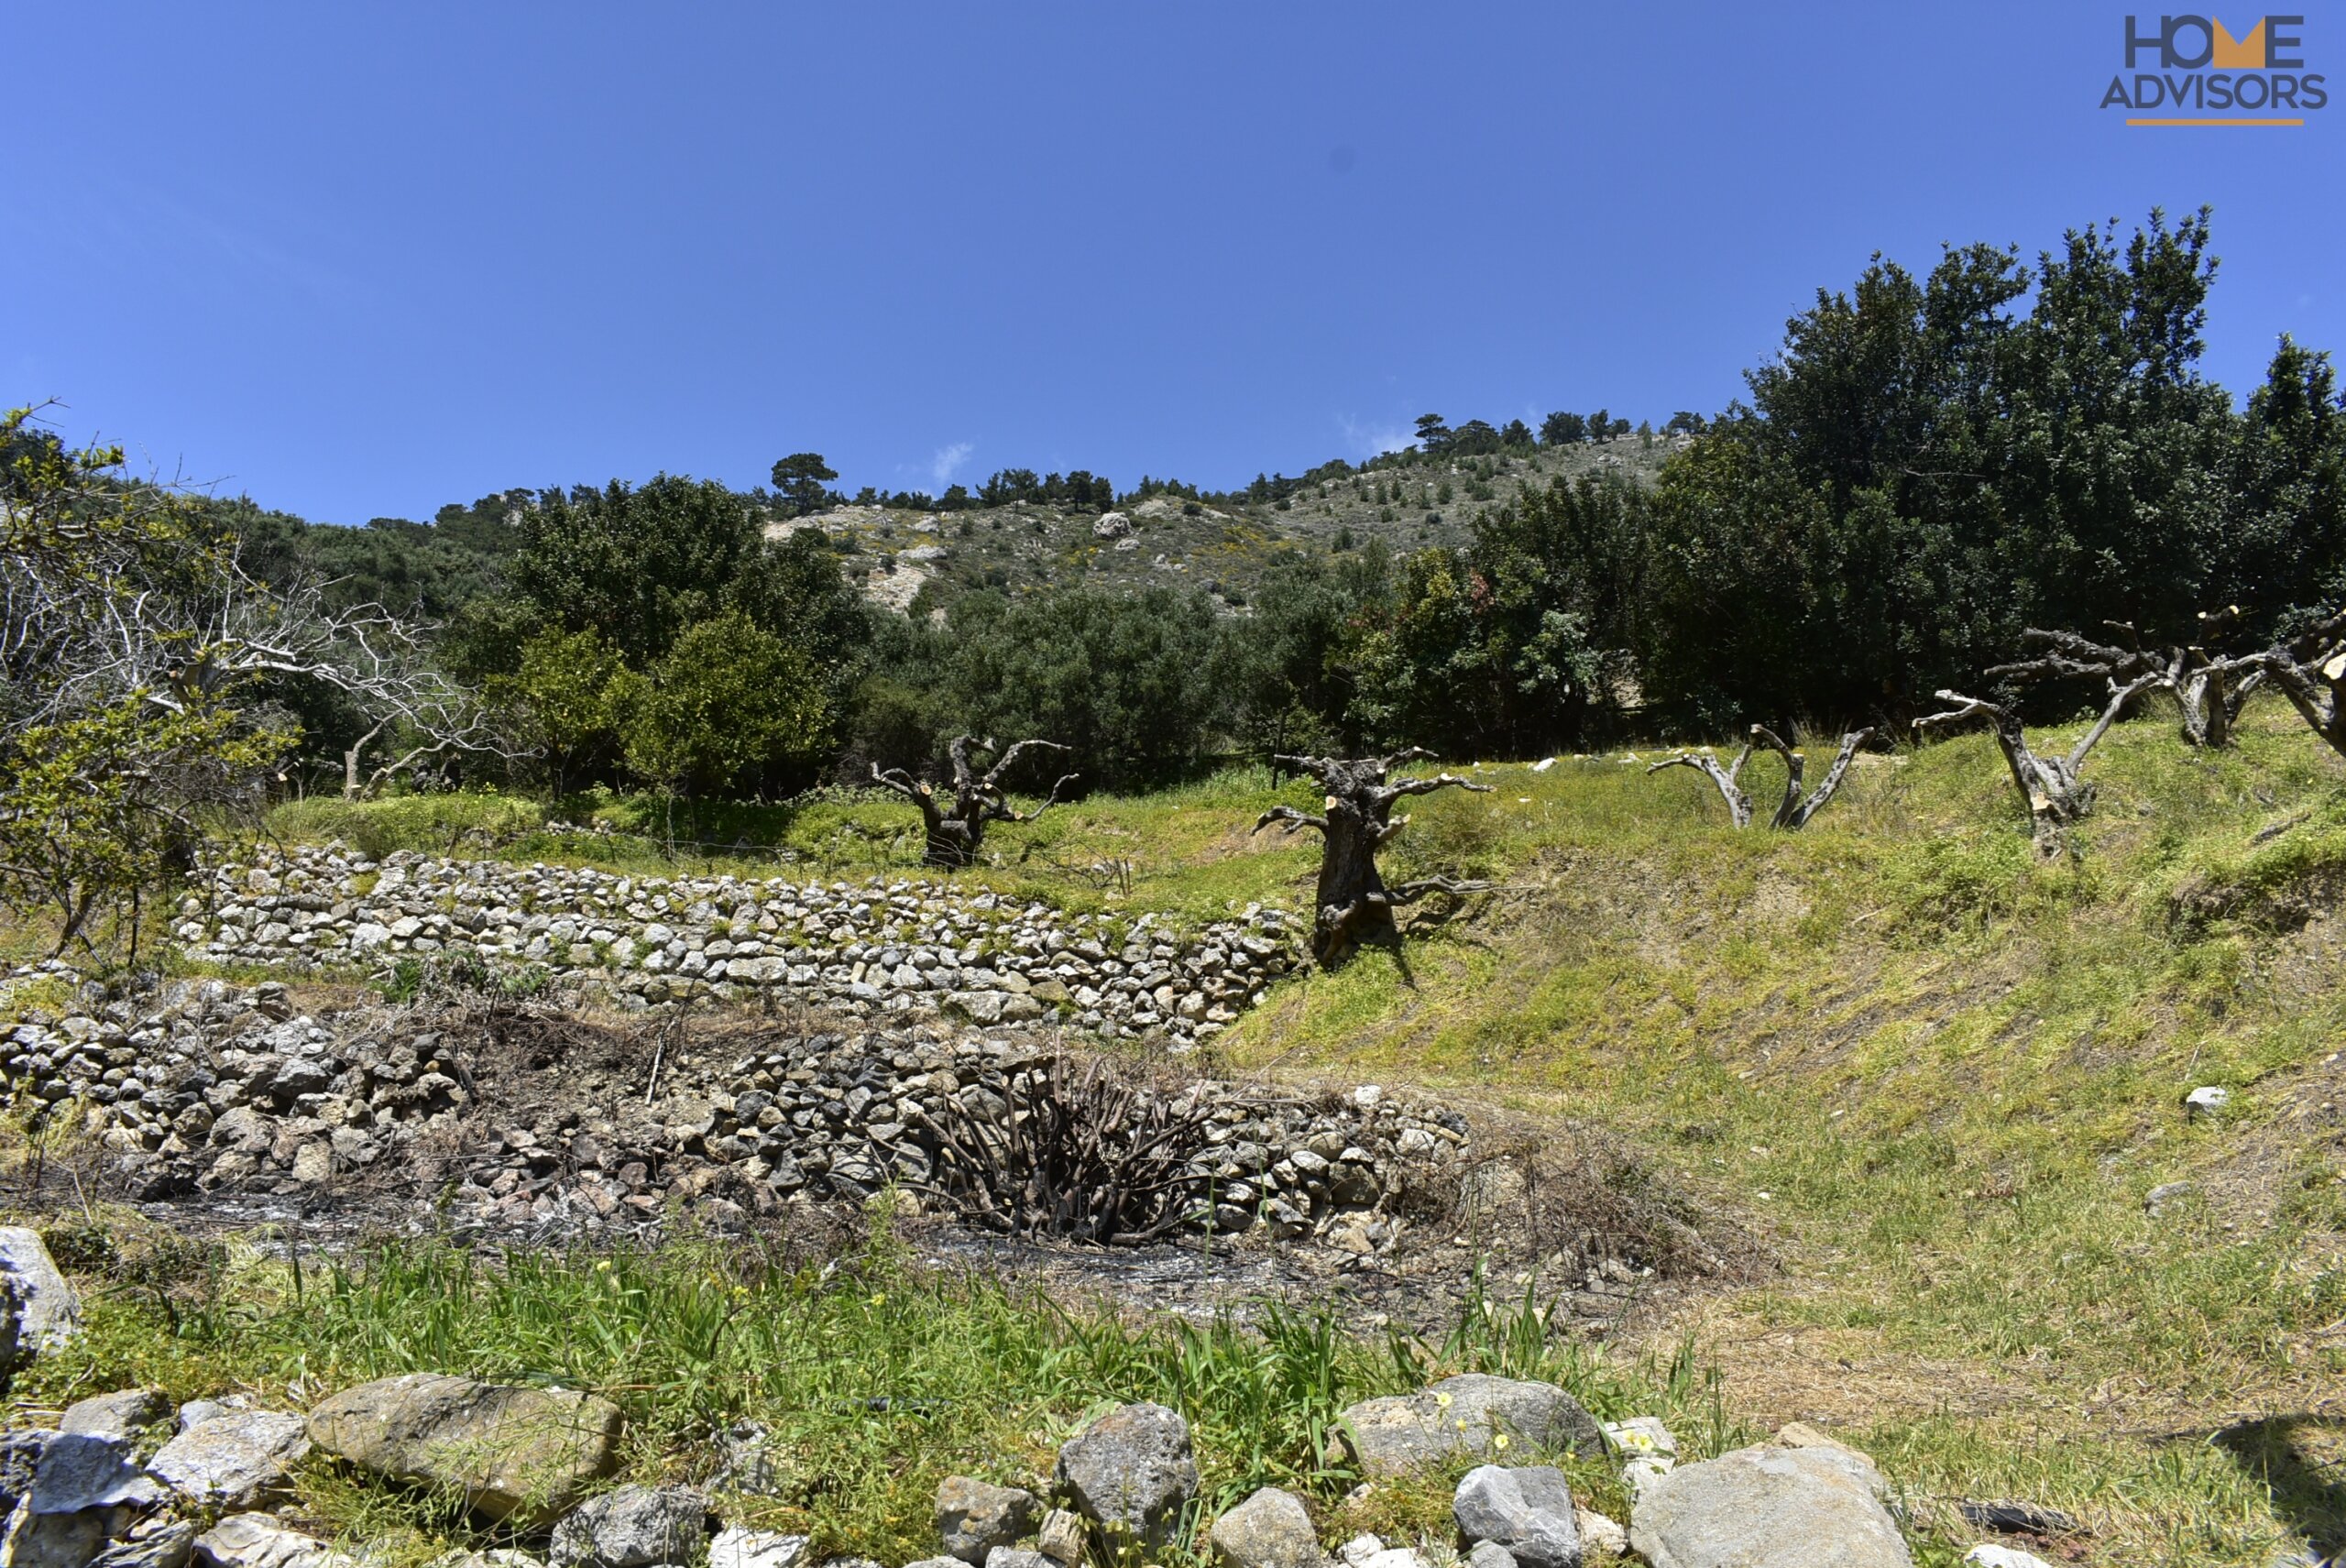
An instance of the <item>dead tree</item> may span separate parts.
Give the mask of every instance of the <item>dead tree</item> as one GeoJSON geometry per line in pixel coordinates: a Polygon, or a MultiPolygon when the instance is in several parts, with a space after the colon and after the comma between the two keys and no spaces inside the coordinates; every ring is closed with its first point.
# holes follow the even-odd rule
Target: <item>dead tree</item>
{"type": "Polygon", "coordinates": [[[2218,749],[2230,745],[2232,729],[2246,700],[2265,679],[2265,673],[2239,660],[2217,656],[2209,648],[2235,626],[2242,611],[2235,605],[2220,611],[2199,613],[2193,641],[2163,648],[2145,648],[2136,627],[2130,623],[2109,623],[2124,645],[2099,642],[2076,632],[2029,628],[2022,635],[2034,656],[1986,670],[1987,678],[2032,682],[2066,677],[2095,678],[2115,689],[2147,674],[2176,697],[2183,740],[2193,747],[2218,749]]]}
{"type": "Polygon", "coordinates": [[[2280,688],[2316,735],[2341,755],[2346,755],[2346,609],[2341,609],[2288,642],[2225,662],[2237,682],[2257,675],[2280,688]]]}
{"type": "Polygon", "coordinates": [[[978,861],[987,824],[1032,822],[1059,800],[1059,792],[1080,776],[1073,773],[1060,777],[1041,805],[1025,814],[1011,808],[1001,781],[1016,759],[1028,749],[1070,750],[1062,744],[1038,740],[1021,740],[1002,751],[992,767],[980,776],[969,759],[972,747],[990,753],[997,750],[992,740],[957,736],[948,749],[953,773],[950,803],[941,802],[935,787],[899,769],[882,770],[875,762],[871,769],[872,782],[912,801],[922,812],[926,833],[924,863],[948,869],[966,868],[978,861]]]}
{"type": "Polygon", "coordinates": [[[1756,723],[1732,765],[1722,769],[1714,754],[1683,752],[1649,766],[1649,774],[1674,766],[1686,766],[1704,773],[1716,784],[1729,811],[1733,826],[1738,829],[1749,827],[1755,818],[1755,806],[1739,783],[1741,772],[1760,746],[1775,751],[1784,762],[1787,773],[1783,795],[1769,824],[1773,830],[1798,831],[1834,796],[1845,777],[1857,750],[1876,733],[1870,727],[1844,734],[1835,762],[1814,790],[1803,797],[1805,754],[1792,749],[1768,728],[1756,723]]]}
{"type": "Polygon", "coordinates": [[[2033,837],[2040,854],[2050,858],[2063,849],[2065,829],[2090,813],[2097,786],[2079,776],[2086,757],[2142,692],[2162,682],[2162,674],[2153,670],[2112,689],[2099,718],[2066,755],[2040,755],[2027,745],[2021,718],[2014,707],[1942,688],[1935,696],[1952,706],[1949,710],[1913,720],[1916,730],[1949,728],[1980,718],[1989,722],[2029,814],[2033,837]]]}
{"type": "Polygon", "coordinates": [[[1410,818],[1390,817],[1400,798],[1453,787],[1487,794],[1491,788],[1445,772],[1432,778],[1387,779],[1392,771],[1412,761],[1432,759],[1432,752],[1414,748],[1389,757],[1348,760],[1281,754],[1272,760],[1316,778],[1324,791],[1323,814],[1313,816],[1288,806],[1274,806],[1260,816],[1254,831],[1278,821],[1287,832],[1311,827],[1323,835],[1323,852],[1317,881],[1312,952],[1324,967],[1364,941],[1398,942],[1392,910],[1435,892],[1458,894],[1483,890],[1488,884],[1439,874],[1387,888],[1376,863],[1376,853],[1402,831],[1410,818]]]}

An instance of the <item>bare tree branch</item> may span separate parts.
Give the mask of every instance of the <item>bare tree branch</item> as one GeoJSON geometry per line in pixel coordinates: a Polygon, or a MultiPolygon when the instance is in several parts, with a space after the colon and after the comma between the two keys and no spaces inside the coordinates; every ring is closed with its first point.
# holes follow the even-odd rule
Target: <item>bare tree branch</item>
{"type": "Polygon", "coordinates": [[[1756,818],[1756,807],[1740,782],[1742,773],[1757,749],[1765,747],[1784,762],[1786,777],[1782,798],[1770,820],[1770,828],[1792,832],[1803,828],[1838,791],[1857,750],[1875,734],[1870,728],[1845,733],[1835,762],[1815,790],[1803,797],[1805,757],[1764,725],[1754,724],[1732,765],[1723,768],[1710,752],[1683,752],[1650,765],[1648,775],[1670,767],[1685,766],[1703,773],[1712,780],[1727,806],[1733,828],[1748,828],[1756,818]]]}
{"type": "Polygon", "coordinates": [[[2243,685],[2252,678],[2279,687],[2315,734],[2341,755],[2346,755],[2346,609],[2341,609],[2286,643],[2226,662],[2226,669],[2243,685]]]}
{"type": "Polygon", "coordinates": [[[1067,751],[1065,744],[1037,740],[1020,740],[1000,752],[992,767],[980,776],[970,760],[970,751],[994,751],[994,741],[961,734],[948,743],[948,755],[953,776],[951,802],[940,801],[935,789],[900,770],[882,771],[875,763],[871,769],[872,782],[912,801],[923,812],[926,863],[945,868],[965,867],[977,862],[987,823],[1030,823],[1061,800],[1062,793],[1081,777],[1072,773],[1061,776],[1043,801],[1031,811],[1021,812],[1012,807],[999,782],[1019,755],[1032,748],[1067,751]]]}

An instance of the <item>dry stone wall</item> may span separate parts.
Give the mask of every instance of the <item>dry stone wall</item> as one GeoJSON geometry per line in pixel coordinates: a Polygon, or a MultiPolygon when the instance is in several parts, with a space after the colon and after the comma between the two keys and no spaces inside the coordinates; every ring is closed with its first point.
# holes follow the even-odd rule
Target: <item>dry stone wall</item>
{"type": "Polygon", "coordinates": [[[707,996],[733,1000],[763,992],[866,1017],[951,1015],[980,1025],[1050,1019],[1113,1037],[1161,1036],[1178,1048],[1219,1033],[1299,959],[1292,917],[1257,906],[1192,934],[1178,934],[1156,915],[1082,916],[936,880],[838,882],[641,876],[576,867],[444,859],[400,851],[378,863],[334,845],[300,847],[212,870],[203,891],[182,901],[175,935],[192,958],[292,967],[380,967],[402,958],[469,956],[511,970],[530,968],[606,990],[623,1003],[648,1004],[707,996]]]}
{"type": "MultiPolygon", "coordinates": [[[[739,1026],[631,1053],[551,1048],[533,1073],[521,1052],[487,1049],[477,1020],[461,1012],[381,1006],[317,1016],[297,1014],[283,984],[243,988],[205,981],[175,982],[140,1000],[85,1001],[86,1010],[0,1023],[0,1075],[24,1111],[67,1105],[92,1113],[132,1191],[150,1201],[187,1192],[331,1193],[340,1185],[426,1194],[455,1222],[572,1232],[653,1223],[678,1201],[723,1214],[772,1212],[786,1202],[861,1200],[891,1185],[958,1212],[933,1186],[938,1126],[1005,1122],[1058,1049],[1035,1031],[916,1021],[822,1033],[739,1026]]],[[[1243,1082],[1169,1080],[1162,1091],[1200,1106],[1179,1157],[1194,1229],[1318,1237],[1355,1256],[1388,1250],[1398,1234],[1395,1203],[1413,1175],[1453,1164],[1470,1146],[1464,1116],[1365,1086],[1343,1094],[1297,1096],[1243,1082]]]]}

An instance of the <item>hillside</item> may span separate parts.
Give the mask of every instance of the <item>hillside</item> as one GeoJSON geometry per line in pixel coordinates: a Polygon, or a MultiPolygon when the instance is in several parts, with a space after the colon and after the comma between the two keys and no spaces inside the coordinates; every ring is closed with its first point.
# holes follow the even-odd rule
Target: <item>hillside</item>
{"type": "MultiPolygon", "coordinates": [[[[2346,884],[2346,772],[2276,705],[2257,709],[2236,753],[2188,753],[2163,718],[2121,725],[2094,759],[2102,801],[2065,863],[2034,862],[2000,763],[1984,736],[1865,761],[1830,810],[1802,836],[1731,831],[1704,781],[1612,756],[1476,769],[1494,794],[1428,797],[1393,856],[1401,871],[1466,870],[1501,883],[1456,920],[1423,916],[1401,959],[1371,951],[1340,971],[1278,984],[1216,1045],[1231,1064],[1292,1078],[1416,1084],[1567,1141],[1600,1137],[1622,1151],[1616,1184],[1678,1194],[1757,1234],[1768,1256],[1756,1271],[1625,1312],[1615,1336],[1665,1357],[1684,1338],[1722,1366],[1729,1411],[1759,1423],[1805,1418],[1859,1436],[1907,1487],[1932,1540],[1957,1540],[1952,1498],[2015,1496],[2075,1513],[2093,1528],[2081,1562],[2263,1564],[2289,1534],[2333,1540],[2345,1521],[2326,1482],[2346,1340],[2346,1080],[2339,887],[2346,884]],[[2202,1086],[2230,1096],[2207,1114],[2183,1102],[2202,1086]]],[[[999,866],[970,880],[1072,909],[1186,911],[1193,921],[1308,897],[1309,848],[1249,827],[1274,793],[1255,773],[1142,798],[1086,800],[1002,837],[999,866]]],[[[740,852],[710,868],[771,869],[776,851],[833,873],[910,863],[901,808],[842,799],[794,810],[737,808],[727,823],[740,852]]],[[[422,802],[301,807],[280,828],[452,843],[422,802]]],[[[552,833],[508,821],[506,855],[645,864],[647,839],[552,833]]],[[[606,827],[649,826],[620,806],[606,827]]]]}
{"type": "Polygon", "coordinates": [[[1243,609],[1266,564],[1280,550],[1340,551],[1380,541],[1396,552],[1461,543],[1473,516],[1518,496],[1524,488],[1597,470],[1648,479],[1685,437],[1635,437],[1434,461],[1409,455],[1376,459],[1343,477],[1310,480],[1282,500],[1253,499],[1244,490],[1200,499],[1164,491],[1109,511],[1026,502],[942,511],[871,504],[850,505],[767,524],[771,539],[819,528],[845,558],[845,569],[872,601],[904,611],[926,591],[925,608],[943,608],[958,593],[985,587],[1020,590],[1058,583],[1124,587],[1169,585],[1204,589],[1225,609],[1243,609]]]}

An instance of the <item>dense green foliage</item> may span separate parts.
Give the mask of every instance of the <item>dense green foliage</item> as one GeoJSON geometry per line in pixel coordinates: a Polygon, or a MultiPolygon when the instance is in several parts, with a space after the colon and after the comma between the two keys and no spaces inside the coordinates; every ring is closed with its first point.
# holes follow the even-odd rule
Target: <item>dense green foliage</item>
{"type": "Polygon", "coordinates": [[[1850,294],[1828,293],[1790,323],[1782,356],[1749,376],[1752,394],[1666,473],[1653,514],[1649,609],[1633,643],[1654,693],[1716,719],[1749,711],[1855,718],[1900,709],[2012,653],[2024,625],[2085,628],[2131,621],[2153,636],[2186,634],[2197,610],[2239,602],[2260,632],[2284,629],[2346,587],[2346,514],[2341,514],[2341,422],[2329,363],[2285,341],[2244,415],[2196,369],[2213,265],[2205,214],[2169,228],[2156,217],[2121,247],[2111,231],[2078,230],[2032,272],[2009,249],[1952,248],[1925,280],[1878,258],[1850,294]]]}

